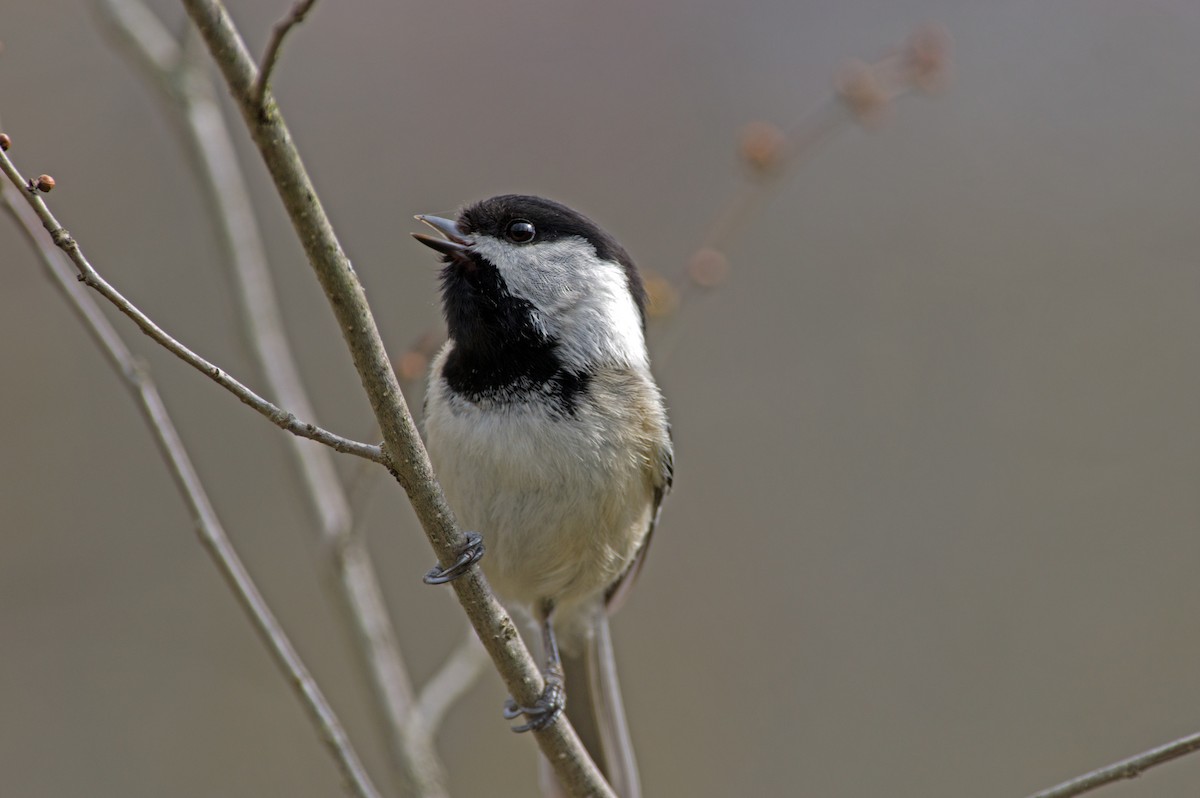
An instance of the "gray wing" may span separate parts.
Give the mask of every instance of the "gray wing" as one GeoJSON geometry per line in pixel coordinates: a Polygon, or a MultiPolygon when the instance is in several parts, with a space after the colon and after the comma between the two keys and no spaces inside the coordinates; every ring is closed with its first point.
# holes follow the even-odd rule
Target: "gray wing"
{"type": "Polygon", "coordinates": [[[666,443],[660,450],[656,470],[657,477],[653,502],[653,509],[649,527],[641,545],[628,566],[618,579],[609,587],[605,595],[605,607],[608,614],[615,612],[623,604],[644,564],[645,558],[660,516],[663,499],[672,487],[674,466],[670,424],[666,430],[666,443]]]}

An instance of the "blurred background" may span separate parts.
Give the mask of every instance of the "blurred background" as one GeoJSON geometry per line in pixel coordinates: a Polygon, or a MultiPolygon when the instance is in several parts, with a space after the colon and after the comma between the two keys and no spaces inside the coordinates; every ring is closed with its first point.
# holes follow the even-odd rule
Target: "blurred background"
{"type": "MultiPolygon", "coordinates": [[[[639,586],[615,622],[622,678],[648,796],[1020,796],[1200,728],[1200,579],[1200,224],[1200,6],[1191,0],[962,0],[428,3],[322,2],[288,41],[274,80],[276,94],[396,356],[439,321],[435,259],[408,237],[414,212],[451,214],[459,204],[501,192],[538,192],[593,215],[650,271],[677,274],[746,175],[737,155],[739,131],[753,119],[788,126],[828,99],[839,66],[893,51],[917,25],[933,19],[954,35],[953,83],[946,94],[901,98],[874,132],[851,126],[809,156],[729,247],[730,277],[715,291],[694,294],[649,333],[676,436],[676,484],[639,586]]],[[[134,406],[7,219],[0,219],[0,415],[0,793],[17,796],[230,796],[339,794],[339,773],[203,549],[134,406]]],[[[176,336],[256,388],[262,384],[238,332],[232,291],[203,198],[159,100],[104,33],[88,2],[0,0],[0,112],[18,167],[57,178],[49,203],[105,276],[176,336]]],[[[368,686],[329,592],[329,560],[281,433],[111,314],[128,342],[147,359],[237,547],[385,790],[391,782],[368,686]]],[[[238,119],[234,127],[261,214],[287,319],[323,426],[365,441],[379,438],[338,331],[238,119]]],[[[341,458],[346,484],[372,483],[364,523],[413,678],[424,681],[459,639],[466,624],[450,591],[420,584],[433,555],[396,484],[341,458]]],[[[534,741],[506,730],[501,681],[489,670],[451,711],[438,738],[456,796],[523,796],[535,793],[534,741]]],[[[1200,756],[1104,790],[1112,798],[1196,796],[1200,756]]],[[[289,3],[239,0],[229,7],[257,53],[289,3]]],[[[184,24],[177,2],[154,1],[173,30],[184,24]]]]}

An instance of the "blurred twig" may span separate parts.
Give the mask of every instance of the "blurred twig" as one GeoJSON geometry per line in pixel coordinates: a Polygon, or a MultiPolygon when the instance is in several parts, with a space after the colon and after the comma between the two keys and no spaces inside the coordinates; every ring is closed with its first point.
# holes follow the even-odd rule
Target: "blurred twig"
{"type": "MultiPolygon", "coordinates": [[[[853,60],[840,69],[834,80],[835,93],[789,129],[784,130],[765,122],[752,122],[743,129],[738,153],[749,172],[748,181],[752,193],[764,198],[769,187],[777,186],[795,167],[812,156],[818,148],[850,123],[856,122],[869,129],[878,128],[890,112],[890,104],[899,97],[919,87],[934,88],[943,78],[933,79],[934,74],[943,75],[948,66],[948,35],[939,27],[927,26],[913,35],[903,50],[870,64],[853,60]]],[[[740,192],[731,199],[706,232],[702,247],[725,250],[750,220],[748,213],[753,207],[750,197],[740,192]]]]}
{"type": "MultiPolygon", "coordinates": [[[[215,0],[181,0],[220,69],[278,191],[312,267],[332,307],[383,434],[390,472],[402,484],[443,567],[456,561],[466,542],[440,489],[388,358],[361,286],[323,210],[278,107],[267,90],[261,105],[254,102],[253,89],[258,76],[256,66],[223,5],[215,0]]],[[[474,567],[451,585],[514,699],[522,705],[536,700],[545,686],[541,674],[507,613],[495,599],[478,569],[474,567]]],[[[537,741],[565,787],[574,795],[613,795],[565,718],[534,732],[537,741]]]]}
{"type": "Polygon", "coordinates": [[[193,516],[201,540],[274,657],[305,706],[355,794],[361,798],[378,798],[378,793],[357,756],[337,716],[308,671],[236,553],[204,489],[153,381],[107,320],[92,296],[81,286],[75,270],[38,231],[39,219],[50,230],[55,243],[61,247],[71,244],[67,252],[77,264],[83,259],[77,246],[47,212],[40,199],[32,195],[7,157],[0,151],[0,164],[17,189],[0,187],[0,203],[28,239],[54,283],[132,393],[193,516]],[[13,199],[17,193],[25,195],[36,214],[13,199]]]}
{"type": "Polygon", "coordinates": [[[1148,769],[1200,750],[1200,731],[1062,783],[1052,788],[1033,794],[1028,798],[1069,798],[1086,793],[1108,784],[1125,779],[1135,778],[1148,769]]]}
{"type": "MultiPolygon", "coordinates": [[[[204,65],[197,61],[198,49],[183,47],[141,0],[104,0],[101,6],[126,52],[160,92],[169,115],[176,118],[183,142],[197,168],[235,284],[239,315],[252,353],[277,401],[309,417],[315,415],[286,335],[264,245],[246,181],[239,164],[227,121],[217,99],[217,90],[204,65]]],[[[333,555],[341,604],[358,636],[359,648],[378,697],[377,704],[391,742],[392,761],[405,794],[425,796],[446,795],[445,771],[435,752],[432,737],[433,729],[414,708],[412,686],[363,535],[352,533],[353,512],[328,450],[293,441],[291,451],[321,522],[321,531],[333,555]]],[[[277,47],[281,37],[271,39],[277,47]]]]}
{"type": "Polygon", "coordinates": [[[472,630],[468,630],[463,638],[423,688],[418,698],[418,704],[422,716],[432,728],[439,727],[447,711],[459,697],[469,689],[487,664],[487,653],[472,630]]]}
{"type": "MultiPolygon", "coordinates": [[[[834,77],[834,94],[788,129],[763,121],[750,122],[742,130],[737,153],[747,171],[745,181],[733,192],[701,236],[701,242],[672,278],[649,272],[644,277],[650,299],[648,314],[655,318],[670,316],[695,299],[697,292],[713,290],[725,282],[732,272],[728,251],[801,163],[812,157],[819,147],[855,122],[869,129],[878,128],[890,113],[892,101],[912,91],[936,92],[946,85],[950,69],[950,38],[947,30],[935,24],[928,24],[915,31],[901,48],[871,64],[851,60],[834,77]]],[[[656,346],[656,358],[660,363],[671,355],[683,338],[682,328],[676,324],[656,346]]]]}
{"type": "MultiPolygon", "coordinates": [[[[743,129],[738,153],[748,171],[746,184],[732,196],[705,232],[699,251],[725,252],[752,220],[752,216],[799,164],[809,158],[836,133],[855,122],[869,129],[878,128],[889,114],[893,100],[915,90],[933,91],[945,85],[949,68],[949,35],[942,27],[930,24],[915,31],[902,48],[873,63],[851,61],[840,69],[834,80],[835,94],[786,131],[767,122],[752,122],[743,129]]],[[[713,276],[706,272],[696,274],[694,261],[687,268],[689,283],[711,288],[713,276]]]]}

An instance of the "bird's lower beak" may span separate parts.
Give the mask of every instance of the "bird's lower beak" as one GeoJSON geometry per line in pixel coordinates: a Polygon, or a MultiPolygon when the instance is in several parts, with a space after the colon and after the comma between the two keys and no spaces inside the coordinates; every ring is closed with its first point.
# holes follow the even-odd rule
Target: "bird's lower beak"
{"type": "Polygon", "coordinates": [[[421,233],[412,233],[415,239],[438,252],[449,255],[463,253],[468,247],[471,242],[464,238],[455,221],[440,217],[429,215],[418,215],[414,217],[429,226],[441,234],[445,238],[439,238],[421,233]]]}

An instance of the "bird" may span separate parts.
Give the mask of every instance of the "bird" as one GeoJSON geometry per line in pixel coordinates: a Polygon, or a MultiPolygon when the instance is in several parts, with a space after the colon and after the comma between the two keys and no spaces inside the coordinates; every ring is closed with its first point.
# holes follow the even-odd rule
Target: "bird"
{"type": "MultiPolygon", "coordinates": [[[[621,798],[640,798],[638,771],[617,679],[608,617],[621,605],[641,568],[674,472],[673,442],[665,402],[651,371],[645,335],[647,293],[637,268],[625,248],[588,217],[558,202],[532,195],[506,194],[465,206],[455,219],[417,215],[439,235],[412,234],[441,255],[441,298],[448,339],[431,364],[424,410],[424,440],[436,474],[459,524],[474,533],[459,566],[477,561],[500,600],[533,623],[541,634],[546,688],[533,707],[506,702],[505,717],[526,719],[515,731],[538,729],[556,721],[563,708],[594,760],[621,798]]],[[[460,574],[462,567],[448,571],[434,568],[430,581],[444,581],[460,574]]]]}

